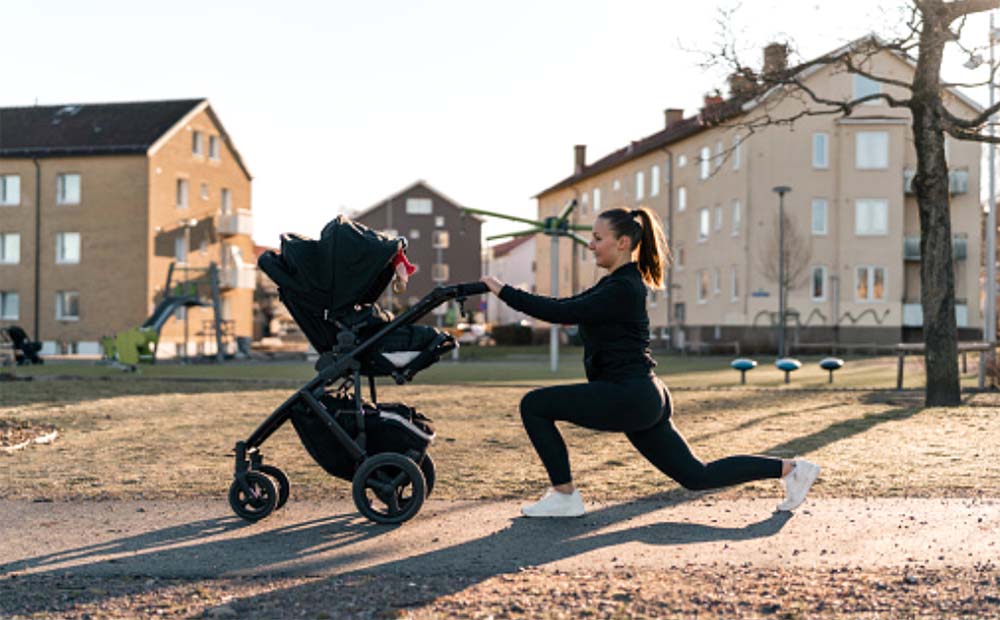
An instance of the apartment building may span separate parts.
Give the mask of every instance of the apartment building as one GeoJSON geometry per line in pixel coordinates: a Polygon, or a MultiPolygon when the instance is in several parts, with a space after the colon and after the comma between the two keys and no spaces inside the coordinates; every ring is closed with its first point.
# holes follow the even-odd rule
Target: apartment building
{"type": "Polygon", "coordinates": [[[414,304],[436,286],[444,284],[478,281],[481,276],[481,217],[462,214],[462,206],[421,180],[365,209],[350,216],[355,220],[373,229],[382,231],[391,236],[405,236],[408,243],[407,255],[410,261],[418,266],[418,271],[410,278],[407,290],[403,295],[394,295],[389,287],[381,301],[383,306],[397,312],[414,304]]]}
{"type": "MultiPolygon", "coordinates": [[[[488,247],[486,251],[485,274],[494,276],[503,282],[520,289],[533,292],[535,288],[535,234],[522,236],[488,247]]],[[[486,321],[492,324],[501,325],[535,320],[529,316],[512,308],[493,294],[485,297],[486,307],[486,321]]]]}
{"type": "MultiPolygon", "coordinates": [[[[797,276],[789,286],[787,330],[790,342],[893,343],[921,338],[919,214],[911,183],[916,163],[909,111],[876,101],[859,107],[847,118],[837,114],[800,117],[792,126],[770,126],[747,132],[745,121],[763,114],[782,119],[804,109],[803,99],[755,89],[737,77],[730,80],[730,97],[709,96],[698,114],[686,117],[681,109],[666,109],[664,128],[588,165],[582,145],[575,148],[574,173],[537,195],[540,218],[556,214],[569,199],[579,201],[574,223],[590,224],[604,208],[648,206],[660,214],[667,228],[673,255],[667,291],[651,291],[648,302],[653,335],[674,345],[741,342],[747,348],[775,349],[778,320],[778,197],[773,188],[786,185],[786,263],[797,276]]],[[[979,198],[980,145],[946,138],[950,174],[952,226],[955,253],[957,321],[963,337],[978,337],[983,327],[979,288],[980,225],[979,198]]],[[[820,96],[841,100],[884,91],[901,99],[907,96],[900,88],[820,65],[799,77],[820,96]]],[[[590,286],[601,275],[588,251],[560,244],[560,296],[590,286]]],[[[869,59],[872,74],[909,81],[913,73],[912,60],[883,51],[869,59]]],[[[944,101],[952,112],[968,118],[981,108],[957,91],[948,91],[944,101]]],[[[550,256],[549,243],[537,243],[538,287],[548,293],[550,256]]],[[[773,44],[765,50],[764,71],[786,66],[785,47],[773,44]]]]}
{"type": "MultiPolygon", "coordinates": [[[[0,108],[0,325],[20,324],[44,344],[43,353],[99,353],[99,337],[141,325],[164,295],[168,271],[173,267],[172,282],[195,277],[213,263],[218,267],[222,314],[229,336],[251,336],[254,275],[251,209],[251,175],[207,99],[0,108]]],[[[212,306],[180,310],[162,328],[158,355],[168,356],[180,350],[187,330],[188,353],[215,352],[212,306]]],[[[198,290],[207,300],[207,287],[198,290]]]]}

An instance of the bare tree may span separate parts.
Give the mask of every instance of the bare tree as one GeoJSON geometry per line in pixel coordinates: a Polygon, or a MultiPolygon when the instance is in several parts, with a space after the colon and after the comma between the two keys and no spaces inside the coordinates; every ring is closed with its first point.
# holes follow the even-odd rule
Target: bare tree
{"type": "Polygon", "coordinates": [[[795,290],[807,283],[809,275],[809,265],[812,258],[812,248],[811,239],[803,235],[796,224],[795,217],[786,211],[784,217],[784,282],[779,281],[779,264],[781,252],[779,235],[780,223],[780,216],[776,213],[773,218],[773,224],[769,228],[758,257],[758,267],[767,280],[783,287],[785,291],[795,290]]]}
{"type": "Polygon", "coordinates": [[[735,39],[731,34],[732,13],[725,13],[719,21],[724,33],[721,48],[710,52],[705,66],[728,70],[734,98],[714,109],[702,110],[703,123],[736,127],[745,138],[766,127],[793,125],[799,118],[822,115],[849,116],[859,105],[873,101],[909,110],[918,166],[913,181],[920,216],[921,284],[926,370],[926,404],[930,406],[960,404],[960,390],[957,360],[957,331],[955,313],[955,290],[949,198],[949,179],[944,148],[945,131],[956,139],[1000,143],[983,131],[990,117],[1000,108],[1000,103],[966,118],[947,108],[948,88],[956,86],[980,86],[994,81],[998,65],[989,66],[989,80],[980,84],[948,84],[941,79],[941,63],[946,44],[958,45],[973,59],[985,48],[962,48],[959,37],[968,16],[1000,7],[1000,0],[908,0],[906,18],[899,33],[887,39],[872,35],[827,54],[789,67],[787,60],[788,46],[768,46],[773,60],[758,72],[740,62],[735,39]],[[812,72],[825,67],[862,76],[888,86],[887,91],[842,100],[816,91],[805,82],[812,72]],[[895,54],[913,66],[912,80],[876,74],[871,60],[879,54],[895,54]],[[795,113],[778,113],[780,102],[797,99],[803,103],[795,113]]]}

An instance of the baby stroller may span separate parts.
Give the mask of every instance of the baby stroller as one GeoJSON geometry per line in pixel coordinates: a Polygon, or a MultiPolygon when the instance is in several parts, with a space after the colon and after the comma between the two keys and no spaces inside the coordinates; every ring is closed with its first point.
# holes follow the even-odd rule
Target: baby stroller
{"type": "Polygon", "coordinates": [[[278,286],[279,296],[320,357],[316,364],[317,375],[276,409],[246,440],[235,443],[235,476],[229,491],[229,503],[237,515],[252,522],[264,518],[284,505],[289,495],[289,479],[279,468],[264,464],[260,446],[289,419],[307,451],[330,475],[352,482],[352,497],[362,516],[379,523],[401,523],[415,516],[434,487],[435,468],[427,449],[435,437],[429,419],[403,403],[378,403],[375,377],[390,376],[401,386],[459,345],[450,334],[414,323],[448,300],[463,303],[468,296],[485,293],[488,289],[480,282],[437,287],[396,318],[374,304],[394,276],[394,259],[405,246],[405,239],[392,239],[341,216],[326,225],[318,241],[295,235],[282,235],[280,253],[269,251],[262,254],[257,264],[278,286]],[[367,378],[371,402],[362,399],[362,376],[367,378]]]}

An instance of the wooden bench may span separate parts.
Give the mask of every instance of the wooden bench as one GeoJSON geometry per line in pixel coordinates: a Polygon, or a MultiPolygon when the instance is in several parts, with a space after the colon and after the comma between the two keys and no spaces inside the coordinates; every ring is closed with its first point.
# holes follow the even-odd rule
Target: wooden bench
{"type": "MultiPolygon", "coordinates": [[[[904,358],[908,355],[923,355],[925,352],[925,343],[901,343],[896,345],[895,349],[897,357],[897,378],[896,389],[901,390],[903,386],[903,376],[904,358]]],[[[967,361],[966,356],[968,352],[985,352],[991,349],[990,343],[986,342],[958,342],[958,352],[961,357],[962,363],[962,373],[967,372],[967,361]]]]}

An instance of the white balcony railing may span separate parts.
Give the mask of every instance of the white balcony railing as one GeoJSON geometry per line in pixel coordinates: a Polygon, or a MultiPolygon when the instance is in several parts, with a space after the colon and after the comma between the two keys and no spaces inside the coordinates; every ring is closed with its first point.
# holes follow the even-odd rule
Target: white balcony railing
{"type": "MultiPolygon", "coordinates": [[[[969,171],[965,169],[953,169],[948,172],[949,180],[949,194],[954,195],[964,194],[968,193],[969,177],[969,171]]],[[[916,171],[913,169],[906,169],[904,172],[904,194],[911,195],[915,193],[912,184],[913,179],[916,171]]]]}
{"type": "MultiPolygon", "coordinates": [[[[903,302],[903,314],[902,318],[903,326],[910,327],[923,327],[923,316],[921,303],[903,302]]],[[[955,303],[956,323],[957,327],[968,327],[968,305],[964,303],[955,303]]]]}
{"type": "Polygon", "coordinates": [[[256,286],[256,267],[252,265],[243,264],[238,266],[225,267],[220,270],[220,287],[224,289],[254,289],[256,286]]]}
{"type": "Polygon", "coordinates": [[[234,212],[226,213],[218,213],[216,217],[216,229],[219,235],[252,235],[253,226],[252,211],[241,209],[234,212]]]}

